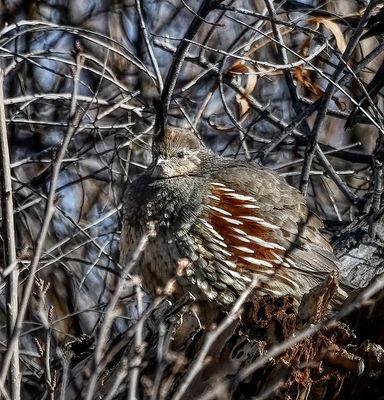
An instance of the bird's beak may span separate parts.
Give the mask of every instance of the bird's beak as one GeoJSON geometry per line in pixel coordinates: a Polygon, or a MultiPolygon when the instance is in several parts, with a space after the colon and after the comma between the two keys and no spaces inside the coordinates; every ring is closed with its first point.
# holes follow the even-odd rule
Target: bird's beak
{"type": "Polygon", "coordinates": [[[150,175],[155,178],[159,178],[166,177],[166,166],[168,162],[169,161],[165,159],[161,156],[159,156],[155,159],[154,159],[149,168],[150,170],[150,175]]]}

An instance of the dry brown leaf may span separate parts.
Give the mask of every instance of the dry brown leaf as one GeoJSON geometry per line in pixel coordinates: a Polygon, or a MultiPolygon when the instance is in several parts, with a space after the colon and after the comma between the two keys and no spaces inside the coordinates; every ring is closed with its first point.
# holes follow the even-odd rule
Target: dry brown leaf
{"type": "Polygon", "coordinates": [[[237,63],[233,64],[227,72],[230,75],[236,75],[243,74],[248,72],[247,66],[242,62],[235,62],[237,63]]]}
{"type": "Polygon", "coordinates": [[[252,94],[256,87],[257,79],[256,71],[242,62],[238,62],[231,66],[231,67],[227,72],[227,74],[232,75],[242,75],[246,77],[246,81],[244,89],[244,94],[236,94],[236,100],[239,106],[239,118],[241,118],[247,114],[250,108],[249,103],[247,97],[252,94]]]}
{"type": "Polygon", "coordinates": [[[299,52],[300,55],[304,57],[308,57],[311,45],[312,39],[312,37],[307,37],[300,49],[299,52]]]}
{"type": "MultiPolygon", "coordinates": [[[[312,80],[310,76],[309,71],[301,67],[297,67],[294,71],[293,76],[297,83],[301,84],[302,86],[318,99],[318,98],[324,94],[323,90],[315,83],[312,80]]],[[[345,111],[346,108],[345,103],[341,102],[336,96],[332,96],[332,100],[334,101],[336,105],[341,111],[345,111]]]]}
{"type": "Polygon", "coordinates": [[[318,85],[313,82],[310,76],[309,71],[301,67],[297,67],[294,71],[294,79],[312,94],[317,98],[318,98],[323,95],[323,91],[318,85]]]}
{"type": "Polygon", "coordinates": [[[320,24],[321,24],[329,30],[330,30],[335,38],[336,42],[336,44],[341,53],[345,52],[346,46],[346,42],[342,31],[337,23],[331,20],[324,17],[313,17],[309,19],[309,23],[313,23],[317,26],[315,27],[318,28],[320,24]]]}

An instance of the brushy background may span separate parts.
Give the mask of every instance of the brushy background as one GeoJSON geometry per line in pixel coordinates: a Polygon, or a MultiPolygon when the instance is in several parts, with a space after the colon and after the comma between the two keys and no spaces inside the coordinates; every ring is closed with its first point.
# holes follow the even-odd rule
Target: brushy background
{"type": "MultiPolygon", "coordinates": [[[[13,204],[2,190],[2,265],[0,315],[0,348],[4,358],[0,370],[0,391],[5,398],[37,399],[120,398],[314,398],[380,398],[378,386],[383,359],[378,307],[359,325],[364,312],[356,315],[354,332],[333,343],[334,331],[315,341],[320,348],[308,353],[297,368],[299,356],[291,348],[281,359],[258,374],[243,371],[275,343],[259,336],[256,341],[244,328],[235,327],[222,342],[192,323],[174,334],[185,305],[170,304],[165,295],[153,301],[141,291],[138,280],[117,262],[123,188],[148,166],[155,113],[151,102],[170,86],[170,78],[176,78],[169,114],[170,124],[194,129],[216,153],[260,163],[277,171],[306,194],[310,208],[325,220],[328,234],[342,262],[342,273],[352,285],[365,286],[384,269],[382,260],[383,114],[382,86],[384,82],[383,51],[384,15],[381,1],[339,1],[317,2],[234,0],[230,1],[132,0],[97,1],[59,0],[34,1],[4,0],[0,3],[1,109],[2,165],[3,188],[12,182],[13,204]],[[319,354],[336,345],[339,353],[353,347],[365,346],[349,370],[342,360],[327,369],[319,354]],[[165,79],[181,55],[176,52],[192,21],[200,25],[190,44],[179,71],[165,79]],[[361,378],[349,392],[347,380],[360,374],[365,359],[366,374],[375,372],[376,381],[369,385],[361,378]],[[242,340],[241,362],[218,358],[213,348],[231,352],[242,340]],[[215,378],[204,384],[192,366],[202,370],[211,362],[206,375],[215,378]],[[213,8],[203,20],[195,14],[204,2],[213,8]],[[201,358],[204,340],[211,340],[210,354],[201,358]],[[203,338],[191,338],[186,349],[181,343],[192,331],[203,338]],[[138,317],[148,303],[150,308],[139,321],[138,317]],[[376,342],[374,350],[366,343],[367,338],[376,342]],[[361,100],[364,112],[354,107],[361,100]],[[231,336],[232,347],[224,347],[231,336]]],[[[269,311],[253,332],[266,327],[279,309],[291,317],[295,314],[287,303],[275,304],[271,299],[257,306],[269,311]]],[[[289,323],[282,316],[284,335],[276,335],[276,342],[283,341],[309,321],[289,323]]]]}

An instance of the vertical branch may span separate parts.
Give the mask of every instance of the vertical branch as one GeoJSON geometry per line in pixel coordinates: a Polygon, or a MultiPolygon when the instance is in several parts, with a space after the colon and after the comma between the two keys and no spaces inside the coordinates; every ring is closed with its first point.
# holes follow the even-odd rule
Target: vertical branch
{"type": "Polygon", "coordinates": [[[141,0],[136,0],[136,8],[138,16],[140,29],[141,29],[142,33],[149,56],[156,76],[157,77],[159,93],[161,93],[163,89],[163,83],[160,71],[157,60],[153,51],[153,48],[150,41],[144,18],[142,9],[141,0]]]}
{"type": "Polygon", "coordinates": [[[120,299],[128,277],[130,272],[137,262],[147,245],[150,236],[154,234],[152,230],[151,232],[144,234],[141,238],[136,248],[133,252],[128,262],[124,267],[119,278],[115,289],[105,310],[105,316],[99,331],[96,348],[95,349],[93,363],[93,372],[88,381],[88,391],[85,399],[88,400],[95,398],[95,393],[97,389],[97,381],[102,371],[102,361],[105,354],[105,348],[111,328],[116,317],[117,316],[116,307],[120,299]]]}
{"type": "MultiPolygon", "coordinates": [[[[0,66],[0,161],[1,200],[1,208],[2,218],[1,229],[3,240],[3,250],[4,268],[14,265],[16,265],[16,251],[13,206],[13,199],[9,150],[7,135],[5,116],[4,97],[3,87],[4,73],[3,68],[0,66]]],[[[13,268],[7,279],[7,296],[6,300],[7,314],[7,339],[8,347],[15,327],[18,314],[18,278],[19,272],[17,268],[13,268]]],[[[19,336],[15,337],[14,351],[11,360],[8,383],[11,398],[16,400],[20,398],[20,377],[19,354],[19,336]]]]}
{"type": "Polygon", "coordinates": [[[52,218],[56,209],[56,191],[62,163],[69,145],[73,136],[77,132],[80,119],[80,113],[76,108],[79,79],[82,65],[84,60],[79,50],[76,59],[76,69],[74,75],[73,84],[72,101],[70,109],[68,129],[58,153],[52,169],[52,175],[50,188],[45,208],[43,223],[37,238],[36,248],[29,270],[28,278],[26,282],[18,314],[15,322],[10,340],[8,342],[8,348],[3,357],[0,374],[0,386],[4,383],[12,360],[17,350],[18,339],[21,332],[22,325],[26,314],[32,292],[36,274],[52,218]]]}
{"type": "Polygon", "coordinates": [[[187,52],[191,45],[190,40],[192,40],[199,28],[202,24],[206,16],[222,2],[222,0],[203,0],[197,14],[192,21],[183,38],[178,46],[174,56],[174,60],[169,69],[164,85],[164,89],[162,95],[162,100],[164,107],[165,113],[167,113],[175,86],[183,63],[187,52]]]}
{"type": "MultiPolygon", "coordinates": [[[[271,0],[265,0],[266,5],[270,16],[272,18],[271,23],[273,33],[275,37],[277,46],[277,50],[280,60],[283,64],[288,65],[289,61],[287,52],[282,35],[277,22],[277,16],[274,4],[271,0]]],[[[289,69],[283,69],[283,72],[292,101],[292,106],[295,111],[296,115],[301,115],[303,111],[291,73],[289,69]]],[[[302,127],[304,128],[306,133],[310,131],[307,121],[303,118],[301,122],[302,127]]]]}
{"type": "MultiPolygon", "coordinates": [[[[137,324],[135,334],[135,351],[136,355],[133,367],[130,376],[130,384],[128,390],[128,399],[133,400],[137,399],[140,374],[140,370],[142,362],[144,348],[143,331],[144,325],[144,321],[141,317],[137,324]]],[[[143,293],[139,285],[137,285],[136,288],[137,305],[138,315],[142,317],[143,309],[143,293]]]]}

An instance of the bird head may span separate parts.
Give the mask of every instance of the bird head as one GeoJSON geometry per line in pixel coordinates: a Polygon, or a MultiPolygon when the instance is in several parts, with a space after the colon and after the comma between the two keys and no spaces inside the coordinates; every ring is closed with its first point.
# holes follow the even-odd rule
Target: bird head
{"type": "Polygon", "coordinates": [[[199,172],[201,161],[200,153],[208,152],[191,130],[179,128],[169,127],[164,130],[164,132],[160,139],[155,138],[152,150],[153,156],[153,160],[146,173],[155,178],[168,178],[195,175],[199,172]]]}

